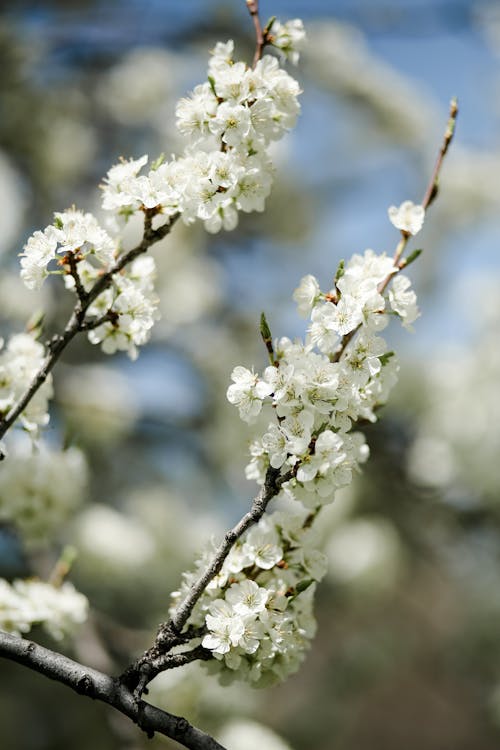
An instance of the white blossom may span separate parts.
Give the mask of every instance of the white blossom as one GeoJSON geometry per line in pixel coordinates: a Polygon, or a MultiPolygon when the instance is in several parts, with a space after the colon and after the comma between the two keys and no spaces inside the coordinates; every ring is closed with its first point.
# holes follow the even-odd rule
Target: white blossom
{"type": "Polygon", "coordinates": [[[279,49],[293,64],[297,64],[299,59],[299,52],[303,49],[306,39],[306,33],[301,19],[292,19],[283,24],[278,21],[274,21],[271,29],[273,45],[279,49]]]}
{"type": "Polygon", "coordinates": [[[425,210],[423,206],[407,200],[402,203],[399,207],[393,206],[389,207],[388,212],[389,218],[392,224],[398,229],[411,235],[416,235],[421,229],[423,225],[425,216],[425,210]]]}
{"type": "Polygon", "coordinates": [[[405,327],[410,327],[420,314],[416,302],[417,299],[414,291],[410,290],[411,282],[409,278],[400,273],[393,281],[389,293],[389,301],[392,309],[400,316],[405,327]]]}
{"type": "Polygon", "coordinates": [[[12,585],[3,579],[0,579],[0,629],[19,635],[29,631],[33,625],[40,624],[48,631],[53,638],[60,639],[72,633],[76,627],[86,620],[88,609],[88,602],[85,596],[78,592],[71,583],[65,582],[59,587],[37,580],[15,580],[12,585]]]}
{"type": "Polygon", "coordinates": [[[253,372],[243,367],[239,366],[233,369],[231,377],[235,384],[228,387],[227,396],[229,402],[238,406],[241,418],[249,422],[253,421],[260,411],[262,407],[262,401],[271,391],[269,384],[259,378],[253,372]]]}
{"type": "Polygon", "coordinates": [[[307,318],[311,313],[311,311],[320,296],[320,288],[317,279],[313,276],[309,274],[302,278],[298,288],[293,292],[293,298],[297,304],[299,313],[302,317],[307,318]]]}

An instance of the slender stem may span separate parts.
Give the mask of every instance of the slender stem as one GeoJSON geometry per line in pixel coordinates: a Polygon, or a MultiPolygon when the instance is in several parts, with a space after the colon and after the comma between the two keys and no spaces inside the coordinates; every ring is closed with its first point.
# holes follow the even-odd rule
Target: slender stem
{"type": "MultiPolygon", "coordinates": [[[[458,113],[458,105],[457,101],[454,97],[450,103],[449,117],[443,139],[434,168],[424,194],[421,204],[426,211],[437,196],[438,190],[439,178],[444,158],[452,141],[454,135],[458,113]]],[[[400,239],[394,253],[393,260],[393,264],[396,270],[387,276],[380,284],[378,288],[379,294],[383,293],[392,279],[404,267],[401,263],[401,259],[411,236],[409,232],[402,230],[400,239]]],[[[362,325],[347,334],[342,339],[341,344],[333,359],[334,362],[338,362],[350,341],[352,340],[362,325]]]]}
{"type": "Polygon", "coordinates": [[[87,294],[84,288],[78,271],[77,264],[77,260],[75,254],[78,251],[71,251],[66,254],[66,259],[70,268],[70,273],[73,278],[75,283],[75,287],[78,298],[80,305],[84,306],[87,294]]]}
{"type": "Polygon", "coordinates": [[[437,195],[439,186],[439,177],[442,164],[445,156],[453,139],[455,130],[457,117],[459,112],[457,99],[453,98],[450,103],[449,117],[443,141],[436,161],[434,169],[422,202],[424,209],[427,209],[435,199],[437,195]]]}
{"type": "Polygon", "coordinates": [[[259,0],[246,0],[246,4],[252,19],[254,25],[256,37],[256,47],[253,62],[254,69],[257,63],[261,59],[267,40],[262,28],[259,16],[259,0]]]}
{"type": "Polygon", "coordinates": [[[245,532],[249,528],[261,519],[271,499],[279,493],[282,484],[291,477],[287,475],[280,477],[279,470],[269,467],[266,474],[265,481],[260,492],[254,499],[251,508],[230,531],[226,533],[211,562],[192,586],[185,598],[177,608],[169,623],[173,632],[180,632],[186,623],[195,605],[212,579],[220,572],[224,562],[235,543],[245,532]]]}
{"type": "MultiPolygon", "coordinates": [[[[154,645],[129,666],[120,679],[140,697],[147,684],[158,672],[175,665],[169,661],[168,653],[173,647],[189,639],[201,637],[202,633],[198,630],[181,633],[195,606],[210,582],[220,571],[224,562],[235,543],[248,529],[262,518],[270,501],[278,494],[283,483],[292,478],[292,471],[280,476],[280,470],[269,467],[261,490],[253,500],[251,508],[232,529],[226,533],[211,561],[193,584],[169,621],[160,625],[154,645]]],[[[208,656],[204,649],[195,649],[184,654],[196,654],[196,658],[205,660],[208,656]]]]}
{"type": "Polygon", "coordinates": [[[40,646],[31,641],[0,631],[0,655],[18,663],[69,687],[79,694],[106,703],[131,719],[151,738],[156,733],[171,738],[190,750],[224,750],[223,746],[210,736],[192,725],[185,719],[164,711],[136,698],[126,686],[117,679],[76,662],[61,654],[40,646]]]}
{"type": "Polygon", "coordinates": [[[108,311],[98,318],[89,321],[85,321],[80,328],[80,332],[87,332],[93,330],[97,328],[101,325],[107,322],[118,323],[119,315],[113,309],[109,309],[108,311]]]}
{"type": "Polygon", "coordinates": [[[77,287],[78,300],[63,332],[54,336],[48,344],[48,353],[31,383],[5,416],[0,422],[0,439],[4,436],[46,380],[63,351],[75,335],[92,327],[92,322],[85,321],[85,316],[92,302],[106,289],[111,285],[114,275],[121,272],[125,267],[137,257],[147,251],[151,245],[164,238],[171,230],[180,215],[176,213],[169,222],[154,230],[152,226],[152,219],[155,214],[154,210],[145,210],[145,216],[143,238],[138,245],[121,256],[110,270],[100,277],[89,292],[79,292],[77,287]]]}

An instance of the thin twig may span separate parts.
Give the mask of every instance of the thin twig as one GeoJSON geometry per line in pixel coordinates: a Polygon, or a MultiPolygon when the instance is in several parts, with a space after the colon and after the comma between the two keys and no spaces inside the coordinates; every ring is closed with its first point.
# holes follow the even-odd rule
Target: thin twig
{"type": "Polygon", "coordinates": [[[156,733],[171,738],[190,750],[225,750],[223,746],[210,736],[192,725],[185,719],[162,710],[134,697],[131,691],[117,679],[76,662],[61,654],[40,646],[31,641],[0,631],[0,656],[5,657],[69,687],[79,694],[106,703],[131,719],[151,738],[156,733]]]}
{"type": "Polygon", "coordinates": [[[454,97],[450,103],[449,117],[442,145],[435,164],[434,170],[422,202],[424,209],[428,208],[437,196],[439,185],[439,177],[442,164],[445,156],[453,139],[455,130],[457,117],[459,112],[457,99],[454,97]]]}
{"type": "MultiPolygon", "coordinates": [[[[426,211],[437,196],[438,190],[439,178],[444,158],[452,141],[454,135],[458,113],[458,104],[456,98],[453,98],[450,103],[449,117],[443,139],[434,168],[424,194],[421,204],[426,211]]],[[[393,260],[394,266],[396,270],[388,275],[381,283],[378,288],[380,295],[384,292],[390,282],[404,266],[401,262],[402,256],[412,235],[409,232],[402,230],[400,239],[394,253],[393,260]]],[[[338,363],[347,346],[361,328],[361,323],[356,329],[343,336],[340,347],[335,354],[332,361],[338,363]]]]}
{"type": "MultiPolygon", "coordinates": [[[[232,529],[227,532],[209,564],[193,584],[169,621],[160,625],[153,647],[146,652],[127,668],[121,678],[128,687],[135,690],[139,696],[154,675],[153,664],[157,663],[175,646],[186,641],[186,636],[190,631],[189,627],[185,634],[181,632],[190,616],[194,607],[210,582],[220,571],[226,558],[236,542],[248,529],[262,518],[270,501],[279,493],[282,485],[292,477],[292,471],[280,476],[280,470],[269,467],[261,490],[254,499],[251,508],[232,529]]],[[[200,637],[200,630],[191,630],[191,638],[200,637]]],[[[207,658],[204,655],[198,658],[207,658]]]]}
{"type": "Polygon", "coordinates": [[[117,323],[119,318],[119,314],[112,309],[110,309],[101,316],[92,320],[86,321],[80,326],[80,332],[87,332],[95,329],[106,322],[117,323]]]}
{"type": "Polygon", "coordinates": [[[267,40],[262,27],[259,16],[259,0],[246,0],[246,4],[252,19],[254,25],[256,37],[256,47],[253,62],[254,69],[257,63],[261,59],[267,40]]]}
{"type": "Polygon", "coordinates": [[[75,289],[81,306],[85,305],[87,294],[84,288],[78,271],[76,255],[74,254],[78,251],[69,251],[65,257],[70,269],[70,274],[74,280],[75,284],[75,289]]]}
{"type": "Polygon", "coordinates": [[[177,608],[169,623],[174,632],[181,632],[188,619],[195,605],[210,582],[220,571],[224,562],[235,543],[248,529],[262,518],[270,501],[279,493],[282,484],[291,477],[287,475],[281,476],[279,470],[269,467],[267,471],[264,483],[260,492],[254,499],[251,508],[230,531],[226,533],[211,562],[199,578],[191,587],[185,598],[177,608]]]}

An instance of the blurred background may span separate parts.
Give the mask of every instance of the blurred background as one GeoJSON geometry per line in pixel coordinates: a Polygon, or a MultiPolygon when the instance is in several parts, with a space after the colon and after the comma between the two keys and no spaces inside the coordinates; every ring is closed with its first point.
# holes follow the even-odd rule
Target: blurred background
{"type": "MultiPolygon", "coordinates": [[[[500,214],[499,210],[500,128],[500,6],[493,0],[261,0],[261,17],[304,18],[311,41],[295,73],[304,88],[299,126],[274,151],[277,179],[265,213],[242,216],[237,231],[209,237],[200,226],[181,227],[155,248],[162,317],[135,364],[123,356],[107,357],[84,340],[74,342],[55,371],[56,397],[43,448],[51,456],[39,466],[21,436],[15,440],[0,479],[0,576],[47,575],[67,542],[79,550],[70,578],[92,601],[92,616],[75,644],[64,647],[80,660],[115,673],[151,642],[157,623],[166,617],[169,595],[206,541],[241,517],[255,491],[243,474],[251,432],[224,397],[233,366],[263,367],[266,355],[258,334],[258,317],[264,308],[274,335],[304,335],[291,295],[303,274],[314,273],[327,288],[339,261],[367,248],[392,253],[399,236],[386,217],[388,205],[422,198],[444,130],[450,97],[459,96],[460,112],[456,138],[443,170],[440,195],[414,245],[425,250],[410,272],[423,310],[412,334],[395,330],[389,334],[401,360],[400,381],[379,423],[365,430],[373,453],[360,478],[326,510],[322,529],[330,570],[317,595],[318,636],[301,671],[282,686],[258,692],[242,685],[225,690],[196,666],[159,677],[151,687],[150,701],[188,718],[226,742],[231,750],[421,750],[492,750],[500,746],[500,214]],[[10,503],[24,504],[23,543],[7,520],[10,503]]],[[[98,182],[119,158],[181,151],[173,116],[176,100],[205,78],[208,53],[217,40],[235,39],[240,59],[251,60],[254,34],[242,0],[86,0],[31,2],[1,3],[0,48],[0,317],[4,335],[23,329],[34,311],[43,311],[48,336],[68,314],[72,299],[48,284],[40,293],[27,292],[19,280],[17,255],[31,232],[50,223],[53,212],[73,205],[100,214],[98,182]]],[[[0,733],[4,750],[137,750],[175,746],[160,738],[149,742],[125,719],[11,663],[0,663],[0,733]]]]}

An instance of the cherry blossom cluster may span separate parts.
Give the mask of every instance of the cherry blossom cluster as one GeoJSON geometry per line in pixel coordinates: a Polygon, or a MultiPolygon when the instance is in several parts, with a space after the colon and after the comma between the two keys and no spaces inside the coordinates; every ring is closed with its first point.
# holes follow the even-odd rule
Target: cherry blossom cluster
{"type": "MultiPolygon", "coordinates": [[[[110,286],[96,298],[88,310],[88,315],[103,322],[88,332],[88,338],[91,343],[101,343],[102,350],[109,355],[119,350],[126,351],[131,359],[136,359],[138,355],[137,346],[147,343],[152,326],[159,317],[158,305],[159,299],[154,289],[154,282],[156,274],[155,260],[150,256],[142,256],[135,259],[128,267],[126,273],[114,275],[110,286]]],[[[93,268],[85,268],[85,284],[91,287],[98,277],[93,268]]],[[[72,285],[73,278],[65,276],[67,284],[72,285]]]]}
{"type": "MultiPolygon", "coordinates": [[[[315,583],[323,577],[326,571],[326,557],[318,551],[314,532],[310,527],[312,515],[304,511],[294,513],[278,511],[262,518],[231,550],[219,574],[211,581],[192,614],[188,624],[208,630],[202,640],[202,646],[210,650],[215,658],[208,666],[225,681],[244,678],[255,686],[262,686],[281,681],[298,669],[316,629],[312,606],[315,583]]],[[[182,590],[174,594],[174,605],[187,591],[206,561],[204,557],[199,563],[199,570],[185,574],[182,590]]]]}
{"type": "Polygon", "coordinates": [[[15,435],[9,444],[9,457],[0,470],[0,523],[13,524],[20,533],[24,544],[32,546],[46,543],[48,538],[63,523],[82,501],[87,477],[87,466],[83,455],[79,449],[72,447],[64,451],[53,448],[42,442],[37,445],[20,435],[15,435]]]}
{"type": "Polygon", "coordinates": [[[76,591],[71,583],[65,582],[60,586],[33,579],[15,581],[11,584],[4,579],[0,578],[0,629],[18,635],[27,632],[35,625],[41,625],[53,638],[60,639],[72,633],[77,626],[86,620],[88,608],[88,601],[84,595],[76,591]]]}
{"type": "Polygon", "coordinates": [[[80,265],[85,259],[86,266],[79,265],[80,275],[84,268],[88,268],[91,258],[96,264],[96,271],[103,268],[107,269],[114,259],[116,251],[115,243],[105,230],[99,226],[96,218],[91,213],[83,213],[74,207],[64,212],[54,213],[54,222],[42,231],[36,231],[28,240],[21,254],[21,277],[29,289],[39,289],[44,281],[51,271],[60,270],[61,265],[69,270],[70,258],[80,265]]]}
{"type": "Polygon", "coordinates": [[[398,367],[395,357],[379,333],[388,323],[391,314],[399,317],[407,328],[418,316],[415,293],[411,290],[409,278],[398,274],[386,292],[387,282],[399,271],[391,257],[368,250],[362,255],[356,255],[345,265],[340,266],[332,289],[323,293],[315,277],[305,276],[294,294],[300,313],[311,317],[305,341],[277,340],[274,351],[275,361],[260,375],[241,366],[235,367],[227,394],[228,400],[238,407],[241,418],[252,423],[264,407],[273,409],[273,418],[262,437],[251,444],[252,459],[247,468],[247,477],[262,484],[268,467],[292,472],[292,478],[284,485],[287,492],[311,508],[332,498],[335,490],[350,483],[353,473],[368,456],[368,448],[361,433],[351,429],[360,420],[376,421],[376,409],[386,402],[390,390],[395,383],[398,367]]]}
{"type": "MultiPolygon", "coordinates": [[[[63,273],[66,287],[77,292],[81,296],[89,293],[102,274],[110,271],[118,255],[118,243],[98,223],[94,216],[73,208],[61,213],[56,213],[52,224],[30,237],[24,248],[21,261],[22,268],[21,275],[28,288],[39,288],[50,273],[63,273]]],[[[91,324],[102,322],[89,330],[88,337],[92,343],[101,343],[104,352],[113,353],[118,350],[125,350],[131,358],[137,357],[137,346],[146,342],[154,322],[158,317],[158,299],[154,291],[155,263],[153,257],[139,257],[122,273],[113,275],[112,282],[93,302],[88,308],[87,317],[91,324]]]]}
{"type": "MultiPolygon", "coordinates": [[[[161,158],[150,164],[147,174],[142,172],[148,161],[147,156],[118,163],[109,170],[103,184],[103,209],[114,214],[107,224],[120,228],[119,217],[126,219],[135,212],[150,212],[157,222],[173,222],[180,215],[187,224],[200,218],[209,232],[235,229],[239,212],[263,211],[273,178],[273,168],[268,152],[269,145],[294,126],[300,107],[298,101],[299,85],[280,65],[276,57],[265,55],[252,68],[233,59],[233,41],[216,45],[209,63],[207,81],[197,86],[189,97],[179,101],[176,111],[178,129],[188,140],[184,155],[167,162],[161,158]]],[[[75,291],[82,303],[102,275],[111,272],[121,253],[121,243],[100,226],[96,218],[73,207],[54,215],[53,223],[29,238],[21,254],[22,278],[29,289],[39,289],[49,274],[63,274],[66,287],[75,291]]],[[[112,283],[88,306],[85,323],[91,343],[99,343],[107,354],[123,349],[132,358],[137,357],[137,346],[146,342],[157,315],[158,300],[153,290],[154,260],[139,259],[112,275],[112,283]]],[[[297,20],[282,25],[275,21],[274,33],[268,40],[286,57],[296,62],[305,37],[302,23],[297,20]]]]}
{"type": "MultiPolygon", "coordinates": [[[[45,349],[30,333],[20,333],[12,336],[2,351],[3,342],[0,338],[0,415],[5,415],[29,386],[44,361],[45,349]]],[[[40,427],[44,426],[49,422],[48,407],[48,402],[53,393],[51,376],[49,375],[45,382],[38,390],[24,410],[21,416],[21,422],[25,430],[36,433],[40,427]]]]}
{"type": "MultiPolygon", "coordinates": [[[[269,144],[279,139],[294,126],[300,109],[298,98],[300,91],[298,83],[280,67],[278,59],[267,54],[251,69],[243,62],[233,61],[234,44],[230,41],[216,45],[209,63],[207,81],[197,86],[190,96],[179,101],[176,110],[178,130],[189,140],[184,155],[168,162],[157,161],[151,165],[147,174],[139,174],[148,161],[148,156],[115,165],[109,170],[103,188],[103,209],[127,215],[144,207],[157,210],[167,219],[180,214],[187,224],[200,218],[209,232],[234,229],[238,221],[238,212],[263,211],[265,200],[271,189],[273,167],[267,151],[269,144]]],[[[297,28],[284,25],[277,36],[276,46],[297,59],[297,42],[302,42],[304,33],[301,22],[297,28]]]]}
{"type": "Polygon", "coordinates": [[[270,28],[271,43],[275,47],[280,50],[283,55],[294,64],[298,63],[300,51],[303,49],[306,39],[303,23],[301,19],[294,19],[284,23],[274,20],[270,28]]]}
{"type": "MultiPolygon", "coordinates": [[[[252,443],[247,477],[263,485],[270,468],[281,471],[283,499],[300,501],[301,510],[264,516],[229,552],[218,575],[212,579],[192,611],[188,624],[204,633],[201,644],[215,659],[209,663],[226,681],[239,676],[258,686],[281,680],[297,669],[316,627],[312,609],[315,584],[325,574],[325,558],[316,548],[313,523],[323,504],[333,499],[336,490],[350,483],[353,474],[368,457],[369,450],[362,433],[353,429],[359,421],[376,421],[376,409],[385,403],[397,376],[398,364],[380,333],[387,325],[392,314],[408,328],[419,314],[409,279],[401,274],[400,250],[392,257],[369,250],[339,264],[332,288],[323,293],[315,276],[305,276],[293,295],[301,315],[310,319],[305,341],[282,338],[273,343],[264,315],[260,328],[271,362],[261,375],[242,366],[235,367],[226,398],[238,407],[241,418],[248,423],[256,421],[263,409],[274,414],[263,435],[252,443]]],[[[403,242],[423,226],[423,208],[406,202],[389,210],[389,219],[402,232],[403,242]]],[[[185,597],[209,558],[201,560],[197,571],[186,574],[182,589],[174,595],[174,606],[185,597]]]]}

